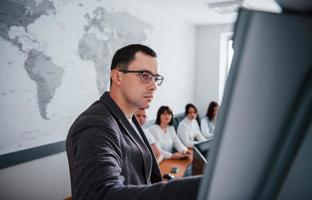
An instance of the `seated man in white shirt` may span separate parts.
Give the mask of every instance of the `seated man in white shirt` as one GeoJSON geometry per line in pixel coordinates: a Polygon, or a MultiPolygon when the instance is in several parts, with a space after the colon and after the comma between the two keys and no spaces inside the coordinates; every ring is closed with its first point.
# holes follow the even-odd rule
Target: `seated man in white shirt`
{"type": "Polygon", "coordinates": [[[197,115],[197,108],[192,104],[187,104],[185,108],[185,115],[186,117],[180,122],[178,126],[177,133],[179,137],[186,147],[192,147],[197,143],[206,141],[200,130],[198,123],[196,119],[197,115]]]}
{"type": "MultiPolygon", "coordinates": [[[[142,128],[149,143],[153,151],[155,156],[158,163],[159,164],[163,159],[163,155],[161,154],[159,149],[156,144],[155,140],[151,134],[148,129],[146,129],[142,128]]],[[[135,114],[135,115],[138,120],[138,121],[143,128],[144,123],[145,124],[147,116],[146,113],[145,109],[139,109],[135,114]]]]}

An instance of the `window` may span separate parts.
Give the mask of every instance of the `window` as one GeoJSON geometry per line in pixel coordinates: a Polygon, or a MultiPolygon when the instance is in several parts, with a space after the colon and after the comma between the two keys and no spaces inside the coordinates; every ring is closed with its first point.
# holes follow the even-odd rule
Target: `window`
{"type": "Polygon", "coordinates": [[[233,33],[227,33],[223,33],[221,34],[220,45],[220,58],[219,77],[219,102],[222,102],[222,99],[225,85],[229,70],[230,70],[231,63],[234,51],[232,47],[233,41],[232,39],[233,33]]]}

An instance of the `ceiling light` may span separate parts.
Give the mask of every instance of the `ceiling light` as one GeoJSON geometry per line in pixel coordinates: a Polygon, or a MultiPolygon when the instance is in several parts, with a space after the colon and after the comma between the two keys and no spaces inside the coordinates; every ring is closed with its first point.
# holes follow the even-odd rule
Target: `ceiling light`
{"type": "Polygon", "coordinates": [[[242,6],[243,2],[243,0],[224,0],[226,1],[221,1],[209,3],[207,4],[209,8],[210,8],[219,14],[223,14],[221,15],[227,14],[231,14],[236,13],[239,7],[242,6]]]}

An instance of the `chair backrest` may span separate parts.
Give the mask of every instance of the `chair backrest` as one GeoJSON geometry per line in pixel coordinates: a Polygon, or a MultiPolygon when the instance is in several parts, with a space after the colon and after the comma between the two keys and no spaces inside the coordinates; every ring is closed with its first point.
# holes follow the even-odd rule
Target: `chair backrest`
{"type": "Polygon", "coordinates": [[[178,127],[180,121],[184,119],[184,117],[185,117],[183,113],[179,113],[181,114],[174,115],[173,121],[173,125],[175,128],[176,131],[178,127]]]}

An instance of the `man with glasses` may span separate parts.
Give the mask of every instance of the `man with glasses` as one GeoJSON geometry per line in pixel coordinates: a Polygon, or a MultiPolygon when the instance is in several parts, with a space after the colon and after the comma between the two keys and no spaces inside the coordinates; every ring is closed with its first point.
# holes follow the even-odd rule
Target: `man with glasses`
{"type": "Polygon", "coordinates": [[[157,86],[160,86],[164,78],[158,74],[156,54],[153,50],[143,45],[136,44],[129,45],[118,50],[113,57],[111,68],[111,84],[110,91],[103,94],[101,98],[92,105],[76,119],[69,132],[66,142],[66,149],[68,157],[70,171],[72,194],[74,200],[85,199],[129,199],[195,199],[200,181],[199,177],[188,178],[172,181],[167,183],[161,182],[161,177],[158,165],[146,138],[134,114],[140,108],[147,109],[152,100],[157,86]]]}

